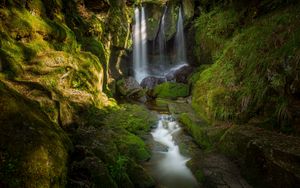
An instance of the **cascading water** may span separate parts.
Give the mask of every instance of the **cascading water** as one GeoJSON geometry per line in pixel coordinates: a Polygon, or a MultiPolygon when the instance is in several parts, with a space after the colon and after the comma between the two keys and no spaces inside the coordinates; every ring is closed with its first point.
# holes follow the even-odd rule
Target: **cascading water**
{"type": "Polygon", "coordinates": [[[148,63],[147,50],[147,40],[146,25],[145,12],[144,7],[140,8],[136,8],[135,11],[135,24],[133,30],[133,57],[134,75],[135,79],[139,82],[141,82],[143,78],[147,77],[148,75],[147,67],[148,63]]]}
{"type": "Polygon", "coordinates": [[[182,11],[182,7],[179,8],[179,9],[177,25],[176,40],[176,53],[177,51],[176,58],[177,64],[187,63],[185,44],[184,33],[183,18],[182,11]]]}
{"type": "Polygon", "coordinates": [[[165,16],[167,9],[167,7],[165,7],[164,12],[161,18],[158,36],[159,49],[160,63],[161,65],[164,64],[165,60],[165,56],[166,54],[165,50],[166,46],[165,29],[165,16]]]}
{"type": "Polygon", "coordinates": [[[197,182],[190,170],[186,167],[186,163],[189,159],[186,157],[181,155],[179,149],[174,140],[174,135],[178,133],[181,129],[179,125],[171,115],[161,115],[156,129],[153,130],[151,134],[152,134],[154,141],[158,142],[166,147],[166,149],[161,149],[157,151],[153,151],[153,155],[150,161],[150,171],[158,182],[164,187],[171,188],[193,188],[198,187],[197,182]]]}

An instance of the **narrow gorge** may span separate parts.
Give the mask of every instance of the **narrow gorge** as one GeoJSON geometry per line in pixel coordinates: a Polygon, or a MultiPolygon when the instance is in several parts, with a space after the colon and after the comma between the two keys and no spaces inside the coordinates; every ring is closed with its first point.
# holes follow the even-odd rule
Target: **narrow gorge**
{"type": "Polygon", "coordinates": [[[254,187],[293,188],[300,187],[300,2],[292,0],[143,0],[0,0],[0,188],[45,188],[49,187],[91,188],[177,188],[216,187],[249,188],[254,187]]]}

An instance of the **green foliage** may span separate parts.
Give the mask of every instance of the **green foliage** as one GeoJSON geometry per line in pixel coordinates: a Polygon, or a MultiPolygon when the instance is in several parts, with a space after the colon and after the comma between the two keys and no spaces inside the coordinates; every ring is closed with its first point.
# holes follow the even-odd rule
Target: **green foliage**
{"type": "Polygon", "coordinates": [[[112,177],[116,182],[121,183],[124,179],[128,178],[126,170],[127,172],[128,159],[127,157],[122,155],[118,155],[114,164],[110,165],[109,167],[109,171],[112,177]]]}
{"type": "Polygon", "coordinates": [[[251,22],[245,18],[242,14],[238,14],[234,8],[216,8],[207,13],[203,13],[196,21],[195,26],[198,32],[196,38],[199,42],[196,50],[199,50],[200,45],[208,47],[213,57],[214,64],[199,74],[196,83],[193,88],[193,106],[200,114],[208,119],[235,120],[244,122],[255,116],[277,117],[281,120],[290,119],[291,115],[288,111],[288,104],[280,102],[282,98],[292,98],[291,94],[300,88],[293,87],[298,81],[295,79],[299,73],[296,71],[299,67],[298,58],[300,57],[299,48],[299,19],[294,19],[299,17],[299,4],[292,6],[288,6],[283,9],[279,9],[269,13],[256,19],[252,18],[251,22]],[[241,21],[247,21],[246,25],[241,25],[241,21]]]}
{"type": "Polygon", "coordinates": [[[189,95],[189,86],[185,84],[180,83],[166,82],[156,86],[154,89],[154,96],[161,98],[173,99],[177,99],[179,97],[185,97],[189,95]]]}
{"type": "Polygon", "coordinates": [[[205,180],[205,175],[202,169],[198,169],[195,174],[195,176],[198,182],[199,182],[203,183],[205,180]]]}
{"type": "Polygon", "coordinates": [[[196,19],[194,26],[196,29],[195,41],[196,47],[192,50],[195,52],[197,59],[200,63],[209,63],[211,58],[214,60],[219,56],[226,44],[228,39],[230,39],[239,28],[238,21],[239,23],[239,14],[235,10],[231,9],[227,9],[223,10],[222,8],[217,7],[211,11],[207,13],[203,12],[201,16],[196,19]]]}

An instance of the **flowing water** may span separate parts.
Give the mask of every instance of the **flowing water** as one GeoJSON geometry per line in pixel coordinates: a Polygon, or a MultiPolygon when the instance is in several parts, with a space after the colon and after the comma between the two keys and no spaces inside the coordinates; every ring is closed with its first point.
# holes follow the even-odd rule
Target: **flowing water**
{"type": "Polygon", "coordinates": [[[151,133],[155,142],[159,143],[161,145],[160,149],[154,149],[150,163],[149,167],[150,172],[159,184],[159,186],[170,188],[193,188],[198,187],[196,180],[190,170],[186,166],[186,162],[190,159],[180,154],[178,145],[175,143],[174,138],[181,130],[181,129],[177,121],[170,115],[161,115],[157,126],[151,133]]]}
{"type": "Polygon", "coordinates": [[[182,11],[182,7],[179,8],[179,9],[177,25],[176,40],[176,50],[177,48],[176,58],[177,64],[185,63],[187,62],[186,53],[185,42],[184,33],[183,18],[182,11]]]}
{"type": "Polygon", "coordinates": [[[165,28],[165,16],[167,9],[167,7],[165,7],[164,12],[161,18],[159,30],[158,37],[159,49],[160,63],[161,65],[165,63],[166,59],[165,60],[166,52],[166,45],[165,28]]]}
{"type": "Polygon", "coordinates": [[[141,83],[142,79],[148,76],[148,69],[147,44],[147,37],[146,26],[145,11],[144,7],[140,8],[136,8],[135,11],[135,23],[133,27],[133,58],[134,76],[137,81],[141,83]]]}
{"type": "Polygon", "coordinates": [[[175,39],[175,58],[171,58],[172,55],[168,54],[166,47],[167,40],[165,30],[166,25],[166,21],[167,7],[164,8],[164,12],[161,18],[159,30],[157,38],[158,42],[159,55],[159,59],[151,58],[151,64],[149,64],[148,60],[147,39],[145,9],[144,7],[137,7],[135,10],[135,23],[133,27],[133,70],[135,79],[140,83],[145,77],[149,76],[164,77],[170,70],[176,66],[188,63],[187,62],[185,45],[184,30],[184,23],[183,12],[182,7],[179,8],[177,24],[177,29],[175,39]]]}

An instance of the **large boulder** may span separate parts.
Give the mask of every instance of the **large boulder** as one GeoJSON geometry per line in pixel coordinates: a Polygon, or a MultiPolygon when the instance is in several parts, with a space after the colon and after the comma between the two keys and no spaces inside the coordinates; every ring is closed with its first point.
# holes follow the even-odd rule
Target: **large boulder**
{"type": "Polygon", "coordinates": [[[144,78],[141,83],[140,85],[142,85],[140,86],[146,89],[154,89],[155,86],[162,83],[166,81],[166,79],[161,77],[149,76],[145,78],[144,78]]]}
{"type": "Polygon", "coordinates": [[[193,68],[191,66],[187,65],[183,65],[179,67],[179,68],[171,70],[166,76],[166,80],[169,81],[174,81],[180,83],[186,83],[184,84],[188,83],[188,78],[191,74],[193,72],[193,68]]]}
{"type": "Polygon", "coordinates": [[[118,81],[117,82],[117,90],[120,95],[125,97],[128,98],[135,99],[139,99],[143,97],[144,95],[144,91],[143,89],[135,79],[136,78],[130,77],[126,78],[124,78],[118,81]]]}
{"type": "Polygon", "coordinates": [[[300,139],[297,137],[289,136],[272,132],[273,131],[266,130],[252,126],[236,126],[227,131],[220,141],[220,149],[226,154],[237,161],[241,167],[242,173],[254,187],[297,187],[300,183],[300,139]]]}

